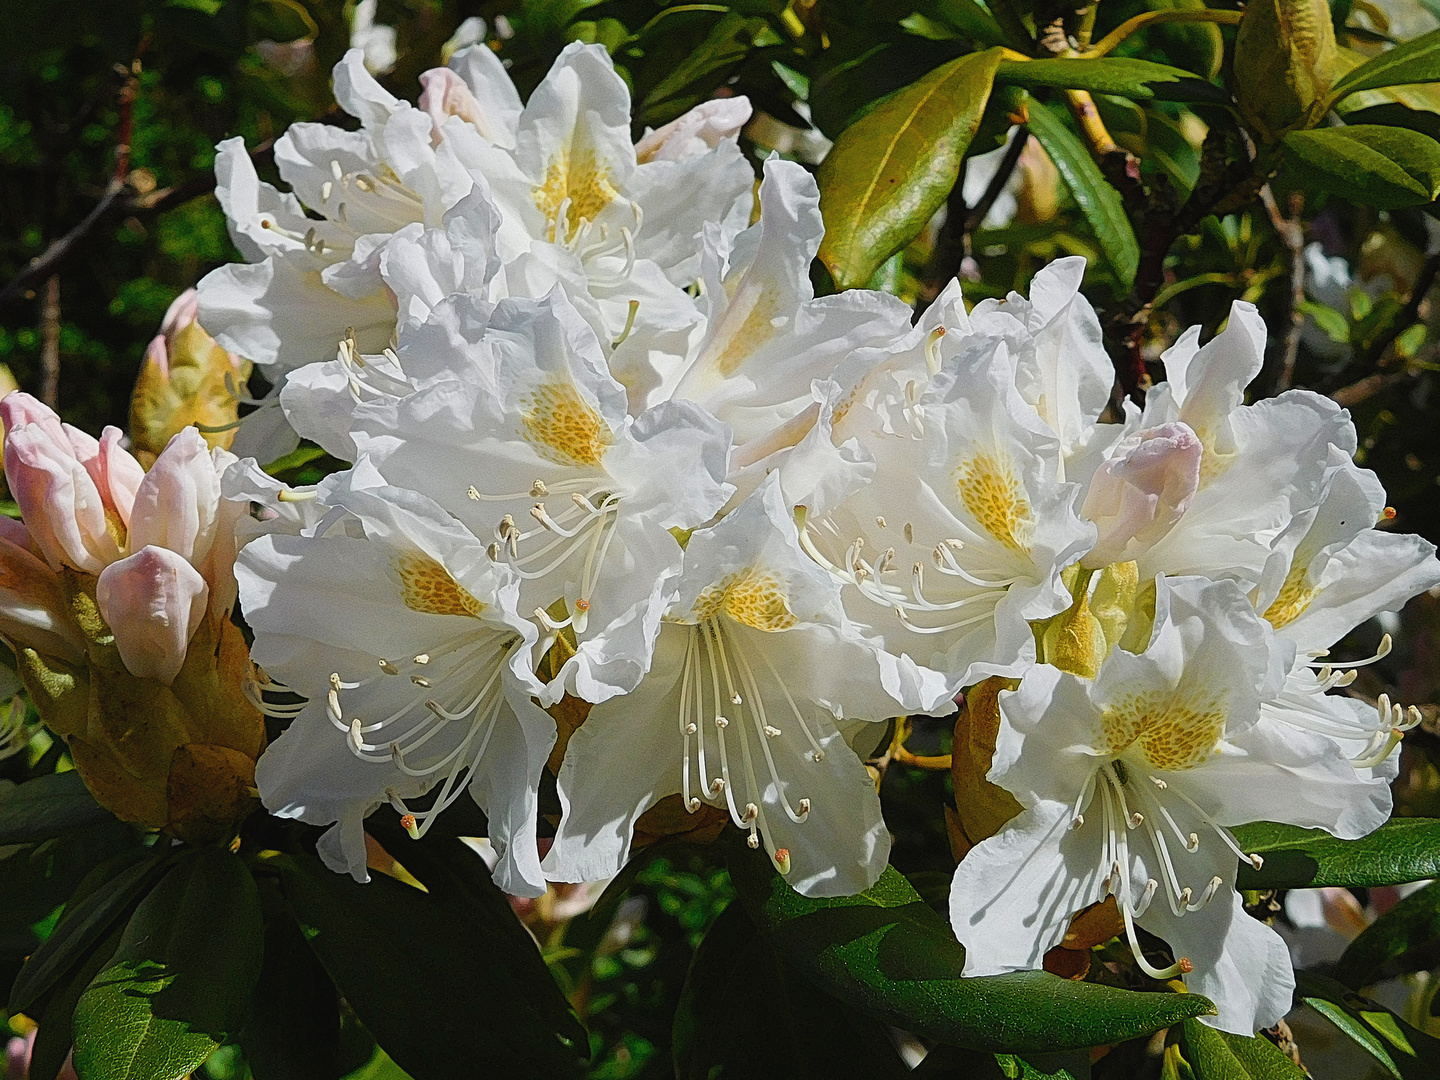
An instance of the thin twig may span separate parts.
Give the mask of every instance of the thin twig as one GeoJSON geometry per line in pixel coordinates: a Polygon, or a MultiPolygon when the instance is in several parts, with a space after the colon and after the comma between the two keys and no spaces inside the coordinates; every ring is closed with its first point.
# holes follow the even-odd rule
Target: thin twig
{"type": "Polygon", "coordinates": [[[1284,315],[1278,320],[1281,325],[1288,325],[1281,345],[1279,366],[1274,381],[1273,392],[1277,394],[1289,389],[1292,383],[1304,321],[1304,232],[1302,223],[1303,195],[1297,192],[1291,195],[1290,216],[1283,215],[1268,183],[1260,189],[1260,199],[1277,234],[1288,250],[1290,263],[1289,272],[1290,289],[1286,301],[1288,320],[1284,315]]]}
{"type": "MultiPolygon", "coordinates": [[[[0,307],[25,297],[32,287],[52,274],[74,253],[79,243],[105,218],[113,212],[158,214],[192,199],[213,192],[217,180],[212,172],[194,177],[180,185],[150,192],[144,195],[127,194],[126,186],[112,183],[100,200],[85,217],[63,236],[52,242],[42,253],[31,260],[0,292],[0,307]]],[[[258,164],[270,157],[274,140],[267,140],[250,151],[251,160],[258,164]]]]}
{"type": "Polygon", "coordinates": [[[993,177],[979,200],[964,218],[964,231],[967,236],[978,230],[1008,183],[1019,162],[1029,138],[1028,129],[1022,125],[1017,127],[993,177]]]}
{"type": "Polygon", "coordinates": [[[59,374],[60,370],[60,333],[61,323],[59,274],[53,274],[46,280],[41,310],[40,330],[41,336],[40,362],[41,372],[41,400],[52,409],[58,409],[59,374]]]}
{"type": "Polygon", "coordinates": [[[925,280],[917,306],[917,315],[925,310],[950,280],[958,275],[970,247],[970,235],[979,228],[1013,175],[1029,137],[1028,129],[1022,125],[1017,128],[999,163],[996,171],[974,208],[967,208],[963,194],[965,174],[962,170],[947,200],[947,213],[926,269],[925,280]]]}
{"type": "Polygon", "coordinates": [[[51,277],[61,264],[72,252],[78,242],[88,234],[103,217],[113,209],[123,193],[125,186],[112,183],[102,198],[81,221],[63,236],[51,243],[41,255],[35,257],[0,293],[0,307],[23,296],[35,283],[51,277]]]}
{"type": "Polygon", "coordinates": [[[1351,408],[1370,398],[1405,382],[1413,377],[1409,371],[1400,372],[1375,373],[1330,393],[1330,398],[1343,408],[1351,408]]]}

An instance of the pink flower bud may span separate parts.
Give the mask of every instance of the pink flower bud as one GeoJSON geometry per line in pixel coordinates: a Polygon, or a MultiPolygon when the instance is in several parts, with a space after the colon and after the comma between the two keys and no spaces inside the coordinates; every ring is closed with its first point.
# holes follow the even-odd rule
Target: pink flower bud
{"type": "Polygon", "coordinates": [[[169,686],[183,665],[189,643],[205,614],[209,589],[199,572],[180,554],[162,547],[148,546],[129,557],[109,565],[99,575],[96,597],[100,612],[113,633],[117,649],[129,672],[139,678],[154,678],[169,686]]]}
{"type": "Polygon", "coordinates": [[[1174,422],[1138,432],[1124,439],[1093,477],[1080,514],[1098,525],[1099,535],[1094,547],[1081,563],[1086,569],[1096,569],[1113,563],[1133,560],[1162,538],[1182,516],[1198,488],[1203,445],[1193,431],[1184,423],[1174,422]]]}
{"type": "Polygon", "coordinates": [[[636,145],[637,160],[642,163],[650,161],[677,160],[700,156],[714,148],[724,139],[736,137],[753,112],[747,97],[738,96],[705,101],[660,128],[646,133],[636,145]]]}
{"type": "Polygon", "coordinates": [[[456,116],[472,125],[484,135],[492,137],[480,103],[460,76],[450,68],[435,68],[422,73],[419,78],[423,88],[417,106],[431,117],[434,134],[437,139],[446,118],[456,116]]]}
{"type": "Polygon", "coordinates": [[[123,433],[115,426],[107,426],[103,431],[94,457],[82,460],[109,508],[113,509],[128,529],[136,493],[145,475],[143,467],[122,445],[123,433]]]}
{"type": "Polygon", "coordinates": [[[57,575],[35,553],[28,531],[22,523],[0,516],[0,633],[19,648],[33,648],[43,654],[79,664],[85,657],[85,643],[78,627],[70,617],[57,575]]]}
{"type": "Polygon", "coordinates": [[[168,338],[172,337],[185,327],[196,321],[198,314],[198,292],[194,287],[183,292],[173,300],[167,310],[160,327],[160,335],[168,338]]]}
{"type": "Polygon", "coordinates": [[[209,553],[214,538],[217,508],[220,497],[219,481],[208,445],[196,428],[186,427],[172,437],[136,490],[129,532],[129,550],[136,551],[147,546],[164,547],[195,563],[202,563],[209,553]]]}
{"type": "MultiPolygon", "coordinates": [[[[55,571],[66,565],[95,575],[119,555],[125,523],[107,502],[84,461],[78,457],[70,434],[47,408],[48,416],[35,414],[28,402],[14,400],[28,396],[16,393],[0,402],[0,413],[6,421],[5,470],[10,489],[20,508],[34,544],[55,571]]],[[[82,451],[94,459],[100,447],[92,438],[93,451],[81,439],[82,451]]]]}

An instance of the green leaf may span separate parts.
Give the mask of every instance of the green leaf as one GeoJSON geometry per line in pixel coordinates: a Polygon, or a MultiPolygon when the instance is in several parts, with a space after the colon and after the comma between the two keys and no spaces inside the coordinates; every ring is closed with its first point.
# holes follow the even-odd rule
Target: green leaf
{"type": "Polygon", "coordinates": [[[1352,69],[1336,83],[1333,92],[1336,99],[1354,92],[1398,85],[1440,82],[1440,29],[1436,29],[1413,39],[1399,44],[1376,57],[1352,69]]]}
{"type": "Polygon", "coordinates": [[[45,999],[36,1019],[38,1029],[30,1061],[29,1080],[55,1080],[71,1051],[73,1043],[73,1016],[80,998],[91,982],[110,962],[118,947],[124,928],[117,925],[104,939],[99,942],[74,970],[66,975],[45,999]]]}
{"type": "Polygon", "coordinates": [[[1180,1025],[1179,1045],[1197,1080],[1305,1080],[1306,1074],[1282,1051],[1263,1037],[1247,1037],[1219,1031],[1193,1018],[1180,1025]]]}
{"type": "Polygon", "coordinates": [[[997,83],[1009,85],[1057,87],[1117,95],[1139,100],[1155,98],[1178,101],[1228,101],[1222,90],[1182,69],[1141,59],[1114,57],[1102,57],[1093,59],[1059,58],[1018,61],[1006,60],[999,65],[995,77],[997,83]]]}
{"type": "MultiPolygon", "coordinates": [[[[1179,61],[1205,79],[1212,79],[1220,73],[1224,52],[1224,45],[1219,26],[1213,23],[1198,23],[1183,23],[1160,24],[1150,27],[1147,40],[1152,50],[1158,47],[1161,53],[1179,61]]],[[[1208,7],[1203,0],[1145,0],[1145,7],[1153,11],[1203,11],[1208,7]]]]}
{"type": "Polygon", "coordinates": [[[400,1067],[424,1080],[471,1080],[480,1061],[496,1076],[572,1077],[577,1072],[577,1059],[536,1011],[492,945],[500,931],[486,920],[463,918],[425,892],[378,873],[364,886],[325,867],[313,856],[298,853],[271,859],[280,873],[283,892],[310,945],[355,1012],[400,1067]]]}
{"type": "Polygon", "coordinates": [[[1440,195],[1440,143],[1421,133],[1404,128],[1375,125],[1353,125],[1342,127],[1292,131],[1282,139],[1286,156],[1301,168],[1296,170],[1307,183],[1355,202],[1381,208],[1394,208],[1426,204],[1440,195]]]}
{"type": "MultiPolygon", "coordinates": [[[[423,885],[435,900],[484,936],[485,946],[523,993],[526,1001],[550,1028],[582,1050],[588,1048],[588,1035],[566,1000],[530,934],[516,917],[507,895],[496,885],[483,859],[459,838],[433,830],[420,840],[410,839],[395,814],[379,814],[367,820],[367,831],[423,885]]],[[[482,836],[489,828],[474,833],[482,836]]]]}
{"type": "Polygon", "coordinates": [[[1349,323],[1341,312],[1317,302],[1306,300],[1296,305],[1298,310],[1311,316],[1319,327],[1332,341],[1342,344],[1348,343],[1350,332],[1349,323]]]}
{"type": "Polygon", "coordinates": [[[251,1010],[237,1037],[255,1080],[333,1080],[340,1075],[340,1017],[338,991],[306,940],[285,903],[277,879],[267,876],[256,881],[265,921],[264,955],[261,970],[253,992],[251,1010]]]}
{"type": "Polygon", "coordinates": [[[1359,840],[1340,840],[1323,831],[1265,822],[1239,826],[1231,830],[1243,850],[1263,855],[1264,867],[1258,871],[1242,862],[1236,888],[1243,890],[1337,886],[1344,887],[1372,887],[1400,884],[1440,875],[1440,819],[1401,818],[1392,820],[1359,840]]]}
{"type": "Polygon", "coordinates": [[[85,786],[78,772],[73,770],[39,777],[18,785],[10,781],[0,781],[0,844],[21,844],[52,838],[83,827],[112,819],[113,815],[98,804],[85,786]]]}
{"type": "Polygon", "coordinates": [[[1433,1080],[1440,1075],[1440,1040],[1419,1031],[1376,1002],[1351,991],[1340,982],[1305,972],[1297,972],[1297,994],[1308,1004],[1374,1057],[1387,1072],[1398,1080],[1433,1080]]]}
{"type": "Polygon", "coordinates": [[[1355,989],[1375,981],[1382,967],[1413,949],[1440,939],[1440,882],[1432,884],[1406,897],[1368,927],[1348,946],[1337,965],[1333,976],[1339,981],[1355,989]]]}
{"type": "Polygon", "coordinates": [[[140,904],[125,929],[114,957],[82,994],[74,1014],[75,1068],[80,1080],[144,1080],[180,1076],[198,1067],[226,1037],[241,1028],[261,965],[262,921],[256,886],[245,863],[225,849],[212,848],[188,851],[140,904]]]}
{"type": "Polygon", "coordinates": [[[900,1080],[910,1074],[878,1021],[789,978],[767,940],[760,934],[740,903],[732,903],[711,926],[695,953],[675,1015],[673,1049],[676,1080],[709,1080],[728,1077],[737,1080],[826,1080],[842,1076],[862,1076],[876,1080],[900,1080]],[[765,1007],[749,1013],[741,1039],[734,1028],[735,1002],[745,1000],[764,1001],[765,1007]]]}
{"type": "Polygon", "coordinates": [[[168,853],[145,852],[138,857],[129,852],[96,869],[80,887],[48,939],[31,954],[12,987],[8,1008],[10,1012],[25,1012],[65,974],[83,961],[90,951],[123,916],[127,916],[170,863],[168,853]]]}
{"type": "Polygon", "coordinates": [[[926,16],[952,28],[962,35],[973,39],[983,46],[1002,46],[1006,44],[1005,34],[989,10],[976,0],[923,0],[916,8],[926,16]]]}
{"type": "Polygon", "coordinates": [[[840,290],[862,286],[883,262],[913,239],[941,206],[957,180],[961,160],[981,120],[1002,54],[997,48],[955,59],[886,99],[843,132],[819,169],[820,205],[827,229],[818,254],[840,290]]]}
{"type": "Polygon", "coordinates": [[[741,849],[731,859],[731,877],[752,918],[770,935],[779,954],[805,977],[859,1010],[936,1041],[1007,1053],[1045,1053],[1117,1042],[1152,1032],[1192,1016],[1213,1013],[1215,1007],[1205,998],[1193,994],[1143,993],[1066,980],[1038,971],[979,977],[961,977],[965,954],[946,921],[931,909],[900,874],[890,867],[869,891],[847,898],[807,898],[793,891],[765,860],[741,849]]]}
{"type": "Polygon", "coordinates": [[[35,952],[52,932],[65,907],[97,867],[111,863],[119,866],[138,854],[133,831],[113,818],[96,825],[35,844],[0,847],[0,961],[22,961],[35,952]],[[116,862],[116,851],[124,853],[116,862]]]}
{"type": "Polygon", "coordinates": [[[325,451],[318,446],[310,445],[301,445],[294,450],[271,462],[264,467],[264,471],[272,476],[277,476],[283,473],[298,469],[309,463],[325,456],[325,451]]]}
{"type": "Polygon", "coordinates": [[[1011,91],[1016,94],[1016,108],[1027,106],[1029,130],[1039,141],[1056,166],[1093,231],[1107,262],[1119,280],[1122,289],[1128,289],[1133,281],[1139,262],[1138,244],[1119,193],[1106,181],[1094,160],[1078,137],[1068,128],[1055,111],[1018,91],[1011,91]]]}

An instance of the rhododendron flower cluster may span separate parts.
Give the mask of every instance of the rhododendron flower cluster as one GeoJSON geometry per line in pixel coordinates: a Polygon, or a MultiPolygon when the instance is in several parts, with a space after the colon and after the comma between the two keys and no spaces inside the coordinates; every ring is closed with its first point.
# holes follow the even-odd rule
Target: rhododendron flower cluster
{"type": "MultiPolygon", "coordinates": [[[[889,840],[867,758],[897,715],[953,713],[957,697],[986,679],[1004,680],[990,781],[1012,794],[1021,811],[959,862],[950,915],[971,975],[1039,967],[1082,908],[1109,901],[1138,968],[1155,979],[1181,977],[1218,1004],[1217,1026],[1250,1035],[1288,1010],[1294,978],[1280,937],[1244,912],[1234,883],[1240,862],[1260,863],[1229,830],[1262,819],[1358,838],[1387,819],[1396,743],[1415,713],[1346,697],[1355,666],[1327,653],[1349,630],[1440,581],[1431,545],[1378,530],[1384,492],[1353,460],[1357,436],[1344,410],[1305,390],[1246,405],[1243,391],[1260,368],[1266,330],[1253,306],[1239,302],[1211,341],[1190,330],[1163,356],[1165,376],[1142,407],[1110,408],[1113,372],[1074,257],[1038,272],[1029,293],[967,307],[954,284],[915,323],[896,297],[862,289],[816,298],[809,271],[824,232],[815,182],[801,166],[772,157],[755,173],[736,142],[750,109],[742,98],[710,101],[634,143],[628,90],[602,47],[570,44],[525,105],[488,48],[462,49],[410,105],[379,88],[354,50],[335,69],[336,98],[360,129],[295,124],[275,145],[286,194],[259,182],[239,142],[221,144],[219,195],[246,263],[217,270],[199,286],[199,322],[225,347],[258,363],[279,388],[241,427],[308,439],[353,466],[303,491],[279,486],[248,462],[224,465],[224,495],[252,504],[235,570],[258,671],[250,695],[289,727],[258,764],[257,785],[270,812],[330,827],[319,848],[330,867],[366,879],[365,816],[393,812],[418,836],[467,790],[487,813],[502,887],[517,894],[614,876],[628,860],[641,816],[661,803],[726,819],[803,894],[848,895],[872,886],[888,862],[889,840]],[[548,847],[538,841],[542,778],[553,773],[561,811],[548,847]],[[1148,948],[1137,927],[1164,941],[1169,958],[1148,948]]],[[[14,466],[55,480],[17,484],[31,532],[14,557],[99,575],[99,603],[128,662],[160,678],[173,671],[213,581],[200,570],[212,525],[181,539],[145,525],[139,494],[164,482],[175,443],[145,479],[112,452],[7,413],[14,466]],[[143,586],[169,637],[137,634],[135,597],[143,586]]],[[[68,649],[67,630],[38,603],[6,609],[68,649]]]]}

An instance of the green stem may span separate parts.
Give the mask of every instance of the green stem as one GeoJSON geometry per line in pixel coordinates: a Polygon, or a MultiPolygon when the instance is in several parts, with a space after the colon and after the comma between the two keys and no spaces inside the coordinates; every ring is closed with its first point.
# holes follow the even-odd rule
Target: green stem
{"type": "Polygon", "coordinates": [[[1145,12],[1130,19],[1123,23],[1093,47],[1082,51],[1083,58],[1092,59],[1106,55],[1138,30],[1155,24],[1193,22],[1232,25],[1239,24],[1242,12],[1219,10],[1191,11],[1166,10],[1145,12]]]}

